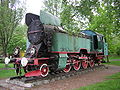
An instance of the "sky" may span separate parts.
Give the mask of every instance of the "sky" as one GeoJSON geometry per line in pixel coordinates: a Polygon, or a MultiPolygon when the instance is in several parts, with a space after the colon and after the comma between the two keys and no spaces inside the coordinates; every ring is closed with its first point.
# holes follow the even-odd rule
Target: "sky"
{"type": "Polygon", "coordinates": [[[34,14],[38,14],[39,16],[40,10],[44,4],[43,5],[43,0],[26,0],[26,4],[27,12],[34,13],[34,14]]]}
{"type": "MultiPolygon", "coordinates": [[[[26,13],[31,13],[39,15],[40,11],[44,5],[43,2],[43,0],[25,0],[26,4],[26,13]]],[[[21,23],[24,24],[25,22],[25,17],[24,17],[21,23]]],[[[22,1],[23,0],[21,0],[21,1],[22,1]]]]}

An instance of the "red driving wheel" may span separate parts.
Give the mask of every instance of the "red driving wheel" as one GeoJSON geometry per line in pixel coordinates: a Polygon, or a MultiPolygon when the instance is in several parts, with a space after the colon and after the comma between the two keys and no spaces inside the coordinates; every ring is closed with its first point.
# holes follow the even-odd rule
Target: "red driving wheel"
{"type": "Polygon", "coordinates": [[[73,66],[74,70],[78,71],[79,70],[81,66],[81,62],[77,60],[73,60],[73,66]]]}
{"type": "Polygon", "coordinates": [[[89,65],[91,68],[94,67],[95,64],[93,60],[90,60],[89,65]]]}
{"type": "Polygon", "coordinates": [[[87,60],[83,60],[85,61],[82,61],[82,65],[83,69],[86,69],[88,67],[88,63],[87,60]]]}
{"type": "Polygon", "coordinates": [[[40,66],[41,76],[43,77],[47,76],[49,72],[49,68],[47,64],[43,64],[40,66]]]}
{"type": "Polygon", "coordinates": [[[71,67],[69,63],[67,66],[66,64],[66,67],[62,70],[65,72],[69,72],[71,69],[71,67]]]}

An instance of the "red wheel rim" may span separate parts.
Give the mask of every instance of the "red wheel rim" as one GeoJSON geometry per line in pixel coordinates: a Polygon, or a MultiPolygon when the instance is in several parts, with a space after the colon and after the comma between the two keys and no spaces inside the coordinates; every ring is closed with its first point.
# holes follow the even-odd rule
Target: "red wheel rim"
{"type": "Polygon", "coordinates": [[[80,69],[81,65],[81,63],[80,62],[75,60],[74,62],[73,60],[73,65],[74,63],[73,68],[77,71],[80,69]]]}
{"type": "Polygon", "coordinates": [[[47,65],[48,64],[42,64],[40,68],[42,78],[43,77],[44,77],[48,75],[49,69],[47,65]]]}
{"type": "Polygon", "coordinates": [[[83,69],[86,69],[88,66],[88,62],[86,61],[82,61],[82,65],[83,69]]]}
{"type": "Polygon", "coordinates": [[[66,66],[63,71],[65,72],[69,72],[71,70],[71,66],[70,65],[66,65],[66,66]]]}
{"type": "Polygon", "coordinates": [[[90,67],[94,67],[94,61],[92,59],[89,63],[90,67]]]}

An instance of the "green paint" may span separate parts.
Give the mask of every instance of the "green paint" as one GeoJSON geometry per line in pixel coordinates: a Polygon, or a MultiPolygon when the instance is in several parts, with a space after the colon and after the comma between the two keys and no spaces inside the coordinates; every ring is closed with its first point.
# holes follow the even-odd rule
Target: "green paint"
{"type": "Polygon", "coordinates": [[[60,56],[59,61],[58,68],[61,69],[65,68],[66,67],[67,59],[68,58],[67,54],[59,54],[59,58],[60,56]]]}
{"type": "Polygon", "coordinates": [[[89,51],[87,52],[90,52],[90,39],[83,38],[76,36],[72,36],[68,34],[64,33],[60,33],[58,32],[53,34],[52,47],[52,51],[56,51],[69,52],[79,52],[80,50],[80,48],[85,48],[89,51]]]}
{"type": "Polygon", "coordinates": [[[63,57],[59,58],[59,60],[58,69],[62,69],[66,67],[66,63],[67,59],[66,57],[63,57]]]}
{"type": "Polygon", "coordinates": [[[49,25],[61,26],[61,23],[59,18],[55,16],[54,16],[51,14],[47,12],[40,10],[40,21],[45,24],[48,25],[49,25]]]}

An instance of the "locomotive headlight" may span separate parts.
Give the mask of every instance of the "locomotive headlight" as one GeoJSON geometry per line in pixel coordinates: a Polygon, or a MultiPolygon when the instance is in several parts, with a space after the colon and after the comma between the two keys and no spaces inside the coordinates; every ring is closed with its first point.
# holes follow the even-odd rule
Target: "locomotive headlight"
{"type": "Polygon", "coordinates": [[[28,62],[27,58],[23,57],[21,61],[21,64],[23,67],[26,66],[28,62]]]}
{"type": "Polygon", "coordinates": [[[5,59],[5,64],[7,64],[11,61],[10,60],[7,56],[5,59]]]}
{"type": "Polygon", "coordinates": [[[33,56],[35,53],[35,48],[31,48],[30,52],[33,56]]]}

